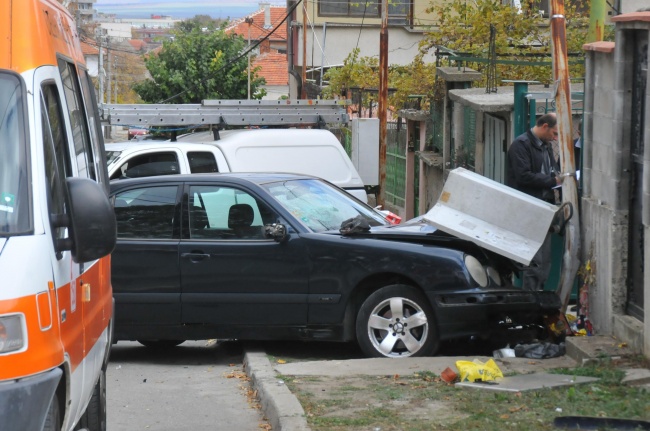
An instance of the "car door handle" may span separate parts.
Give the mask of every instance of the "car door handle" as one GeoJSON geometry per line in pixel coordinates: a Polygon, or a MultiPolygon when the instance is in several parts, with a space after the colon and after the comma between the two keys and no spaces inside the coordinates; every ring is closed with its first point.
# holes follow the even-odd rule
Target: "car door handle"
{"type": "Polygon", "coordinates": [[[193,261],[198,261],[208,259],[210,258],[210,254],[195,252],[191,252],[189,253],[182,253],[181,256],[183,258],[188,258],[193,261]]]}

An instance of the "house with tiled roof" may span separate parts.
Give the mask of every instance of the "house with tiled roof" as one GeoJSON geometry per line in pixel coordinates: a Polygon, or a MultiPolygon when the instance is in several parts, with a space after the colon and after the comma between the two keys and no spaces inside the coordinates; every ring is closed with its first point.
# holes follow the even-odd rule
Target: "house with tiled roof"
{"type": "Polygon", "coordinates": [[[82,52],[84,56],[88,70],[89,75],[93,77],[97,77],[99,68],[99,49],[95,46],[94,46],[82,41],[81,44],[82,52]]]}
{"type": "Polygon", "coordinates": [[[288,84],[288,62],[286,53],[287,49],[287,28],[285,18],[287,9],[283,6],[274,6],[267,2],[260,2],[260,9],[248,16],[235,21],[224,30],[229,33],[234,33],[241,36],[246,40],[250,40],[251,45],[259,44],[252,53],[251,68],[259,67],[258,75],[265,78],[267,84],[263,86],[268,94],[263,99],[276,100],[284,96],[288,96],[289,89],[288,84]]]}
{"type": "Polygon", "coordinates": [[[144,40],[138,39],[131,39],[127,41],[129,42],[129,43],[133,48],[134,50],[140,53],[143,53],[148,51],[148,45],[144,40]]]}

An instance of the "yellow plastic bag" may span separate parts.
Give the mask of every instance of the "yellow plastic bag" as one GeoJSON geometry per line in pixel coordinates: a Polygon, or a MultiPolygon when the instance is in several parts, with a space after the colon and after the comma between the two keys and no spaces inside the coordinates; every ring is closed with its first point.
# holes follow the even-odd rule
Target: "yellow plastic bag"
{"type": "Polygon", "coordinates": [[[491,359],[484,363],[477,359],[473,361],[456,361],[456,366],[459,372],[461,382],[489,381],[493,381],[499,378],[503,378],[503,374],[493,359],[491,359]]]}

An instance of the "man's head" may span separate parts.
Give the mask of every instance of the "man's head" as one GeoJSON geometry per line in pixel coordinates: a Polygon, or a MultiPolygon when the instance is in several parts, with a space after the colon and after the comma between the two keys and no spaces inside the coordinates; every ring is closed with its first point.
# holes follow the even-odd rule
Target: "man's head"
{"type": "Polygon", "coordinates": [[[557,121],[555,113],[548,113],[538,118],[535,126],[533,129],[534,134],[543,141],[546,142],[557,140],[558,136],[557,121]]]}

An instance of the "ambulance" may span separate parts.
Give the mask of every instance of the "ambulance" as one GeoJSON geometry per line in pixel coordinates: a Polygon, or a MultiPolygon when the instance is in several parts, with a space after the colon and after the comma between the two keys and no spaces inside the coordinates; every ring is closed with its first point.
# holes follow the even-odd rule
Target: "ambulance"
{"type": "Polygon", "coordinates": [[[113,306],[110,272],[110,254],[115,245],[116,229],[114,214],[107,197],[108,183],[102,137],[93,86],[85,65],[75,23],[69,13],[55,0],[0,0],[0,431],[62,430],[106,430],[105,374],[111,342],[113,306]]]}

